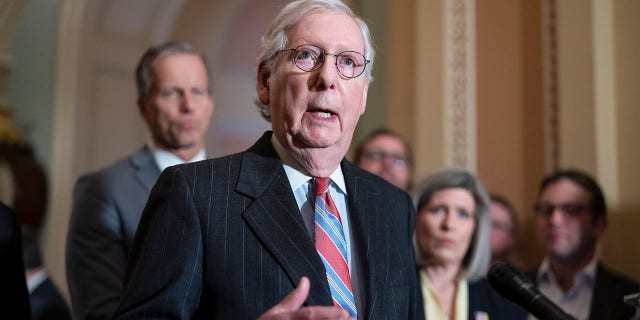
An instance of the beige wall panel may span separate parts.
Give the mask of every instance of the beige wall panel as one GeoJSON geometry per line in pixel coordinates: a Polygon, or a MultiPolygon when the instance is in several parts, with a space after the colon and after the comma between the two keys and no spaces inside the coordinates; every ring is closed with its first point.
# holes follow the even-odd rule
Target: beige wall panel
{"type": "Polygon", "coordinates": [[[386,112],[387,126],[398,132],[405,137],[413,137],[414,127],[414,113],[413,106],[414,79],[412,76],[415,70],[414,57],[422,55],[414,50],[414,37],[413,0],[387,1],[389,20],[389,31],[386,38],[385,44],[387,55],[387,78],[378,80],[385,82],[388,93],[386,101],[386,112]]]}
{"type": "Polygon", "coordinates": [[[503,195],[511,201],[519,213],[521,230],[517,252],[517,260],[524,266],[533,266],[540,261],[539,247],[535,237],[534,223],[531,209],[538,182],[542,176],[543,166],[541,64],[540,3],[536,1],[516,1],[480,0],[477,4],[477,17],[478,79],[477,83],[478,111],[478,173],[488,190],[503,195]]]}
{"type": "Polygon", "coordinates": [[[615,43],[615,73],[617,112],[615,134],[618,138],[610,143],[616,143],[617,147],[618,193],[618,205],[613,205],[609,220],[610,224],[606,234],[602,252],[605,261],[618,270],[640,280],[640,256],[637,249],[637,245],[640,241],[640,172],[637,168],[640,163],[640,99],[640,92],[638,85],[640,81],[640,39],[638,32],[640,28],[640,2],[633,0],[614,0],[613,5],[613,35],[615,43]]]}
{"type": "Polygon", "coordinates": [[[590,4],[582,0],[557,0],[558,52],[559,123],[560,167],[573,167],[582,169],[592,173],[596,173],[595,150],[593,63],[592,12],[590,4]]]}
{"type": "Polygon", "coordinates": [[[428,174],[443,167],[445,163],[444,136],[444,35],[443,21],[444,4],[439,0],[416,1],[414,13],[415,29],[415,53],[412,60],[415,66],[414,74],[415,80],[415,112],[413,120],[415,131],[413,144],[414,144],[416,163],[415,177],[417,182],[428,174]]]}

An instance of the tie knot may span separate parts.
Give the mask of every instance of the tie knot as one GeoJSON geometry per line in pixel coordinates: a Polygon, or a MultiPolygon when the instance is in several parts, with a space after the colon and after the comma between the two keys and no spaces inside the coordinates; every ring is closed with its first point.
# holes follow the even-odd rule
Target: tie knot
{"type": "Polygon", "coordinates": [[[323,194],[327,192],[330,179],[327,177],[321,178],[323,177],[315,177],[315,190],[316,196],[322,195],[323,194]]]}

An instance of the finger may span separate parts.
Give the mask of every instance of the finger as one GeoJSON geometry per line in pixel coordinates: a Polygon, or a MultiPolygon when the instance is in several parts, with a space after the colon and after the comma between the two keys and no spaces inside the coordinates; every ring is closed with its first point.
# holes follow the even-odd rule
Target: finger
{"type": "Polygon", "coordinates": [[[296,310],[300,308],[304,303],[308,295],[310,287],[310,282],[308,278],[303,276],[300,281],[297,287],[284,299],[278,304],[283,310],[290,311],[296,310]]]}
{"type": "Polygon", "coordinates": [[[339,307],[333,306],[311,306],[309,307],[304,307],[300,309],[292,314],[292,318],[298,320],[305,319],[321,319],[350,320],[354,320],[345,309],[339,307]]]}
{"type": "Polygon", "coordinates": [[[310,283],[308,277],[302,277],[297,287],[286,297],[279,303],[267,311],[263,316],[269,316],[292,311],[298,310],[304,303],[308,295],[310,287],[310,283]]]}

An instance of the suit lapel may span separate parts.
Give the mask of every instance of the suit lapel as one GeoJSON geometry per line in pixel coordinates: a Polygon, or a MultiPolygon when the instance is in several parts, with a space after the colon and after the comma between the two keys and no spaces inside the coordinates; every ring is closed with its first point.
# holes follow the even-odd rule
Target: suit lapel
{"type": "Polygon", "coordinates": [[[131,156],[131,165],[134,171],[137,180],[148,193],[149,193],[160,175],[161,172],[156,163],[150,150],[146,146],[131,156]]]}
{"type": "Polygon", "coordinates": [[[381,248],[386,248],[384,222],[379,219],[382,215],[376,211],[384,207],[384,199],[379,189],[360,173],[349,161],[342,160],[342,168],[349,197],[350,222],[356,242],[356,248],[360,249],[358,253],[360,260],[360,272],[364,273],[362,278],[367,282],[360,284],[366,288],[366,304],[367,308],[365,316],[373,314],[376,302],[376,288],[384,288],[377,284],[378,279],[383,279],[388,266],[385,260],[381,258],[381,248]]]}
{"type": "Polygon", "coordinates": [[[326,278],[324,267],[317,253],[311,238],[306,229],[285,172],[270,141],[270,134],[262,137],[243,157],[236,191],[255,199],[243,214],[244,219],[255,234],[262,242],[267,250],[271,252],[286,273],[294,287],[298,285],[299,279],[303,276],[307,276],[312,284],[307,302],[312,305],[331,305],[332,301],[326,278]]]}

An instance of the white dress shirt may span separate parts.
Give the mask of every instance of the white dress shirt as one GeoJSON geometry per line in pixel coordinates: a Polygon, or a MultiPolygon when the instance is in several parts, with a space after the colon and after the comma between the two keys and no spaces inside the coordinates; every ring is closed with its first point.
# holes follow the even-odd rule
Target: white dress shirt
{"type": "Polygon", "coordinates": [[[168,167],[179,164],[204,160],[206,159],[206,154],[205,149],[200,150],[192,159],[186,162],[172,153],[168,151],[157,148],[153,143],[148,143],[148,146],[152,153],[153,157],[161,172],[168,167]]]}
{"type": "MultiPolygon", "coordinates": [[[[596,273],[597,259],[595,256],[587,265],[574,276],[573,287],[566,292],[563,291],[557,282],[556,278],[550,268],[548,258],[543,260],[536,276],[537,278],[538,289],[550,300],[566,312],[579,320],[588,319],[593,295],[593,291],[596,279],[596,273]]],[[[536,319],[531,314],[528,319],[536,319]]]]}

